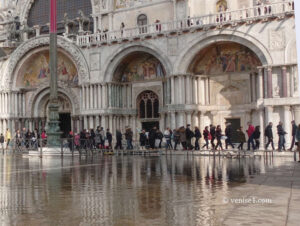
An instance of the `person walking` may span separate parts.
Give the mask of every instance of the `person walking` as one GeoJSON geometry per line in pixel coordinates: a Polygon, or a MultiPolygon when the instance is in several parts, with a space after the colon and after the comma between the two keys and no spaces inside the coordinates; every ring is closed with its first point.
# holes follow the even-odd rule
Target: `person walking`
{"type": "Polygon", "coordinates": [[[174,147],[175,152],[176,151],[177,145],[180,144],[180,134],[178,129],[174,129],[173,132],[174,147]]]}
{"type": "Polygon", "coordinates": [[[268,139],[268,141],[265,148],[266,148],[267,151],[269,145],[271,144],[273,152],[275,150],[274,146],[273,137],[273,133],[272,129],[273,123],[271,122],[270,121],[268,125],[265,129],[265,135],[268,139]]]}
{"type": "Polygon", "coordinates": [[[200,150],[200,146],[199,141],[200,140],[202,136],[200,131],[198,127],[195,127],[195,133],[194,131],[195,135],[195,150],[200,150]]]}
{"type": "Polygon", "coordinates": [[[211,142],[211,146],[213,150],[215,147],[214,141],[216,138],[216,127],[215,126],[211,124],[210,127],[211,142]]]}
{"type": "Polygon", "coordinates": [[[190,124],[188,124],[186,130],[186,142],[187,148],[188,150],[192,150],[194,148],[191,141],[194,136],[195,136],[191,129],[190,128],[190,124]]]}
{"type": "Polygon", "coordinates": [[[0,146],[2,150],[3,152],[4,150],[4,146],[5,138],[1,132],[0,137],[0,146]]]}
{"type": "Polygon", "coordinates": [[[278,151],[281,152],[283,148],[284,152],[285,150],[285,134],[287,134],[284,129],[282,125],[284,124],[280,121],[278,125],[277,126],[277,132],[279,137],[278,146],[278,151]]]}
{"type": "Polygon", "coordinates": [[[22,137],[19,129],[18,131],[17,129],[15,137],[16,141],[15,139],[17,151],[18,149],[19,151],[22,143],[22,137]]]}
{"type": "Polygon", "coordinates": [[[260,126],[256,126],[255,129],[255,131],[253,133],[253,138],[255,142],[255,149],[256,149],[258,150],[260,146],[260,134],[261,134],[260,130],[260,126]]]}
{"type": "Polygon", "coordinates": [[[122,150],[122,135],[121,131],[117,129],[116,132],[116,142],[115,149],[119,149],[122,150]]]}
{"type": "MultiPolygon", "coordinates": [[[[296,131],[295,136],[295,138],[297,142],[297,150],[299,153],[299,160],[300,158],[300,124],[299,124],[296,131]]],[[[300,160],[299,161],[300,163],[300,160]]]]}
{"type": "Polygon", "coordinates": [[[254,126],[249,122],[246,124],[248,125],[248,129],[246,130],[248,137],[248,146],[247,150],[250,151],[250,143],[252,146],[253,150],[255,150],[254,140],[253,139],[253,134],[255,130],[254,126]]]}
{"type": "Polygon", "coordinates": [[[105,132],[103,127],[101,127],[100,130],[101,145],[101,148],[104,149],[105,143],[105,132]]]}
{"type": "Polygon", "coordinates": [[[238,150],[243,150],[243,146],[246,141],[246,137],[244,132],[243,131],[243,127],[240,127],[237,131],[237,136],[239,137],[237,137],[240,144],[239,143],[238,150]]]}
{"type": "Polygon", "coordinates": [[[209,132],[208,127],[207,125],[203,131],[203,135],[205,142],[205,143],[202,148],[202,149],[206,147],[208,151],[209,147],[209,132]]]}
{"type": "Polygon", "coordinates": [[[128,150],[132,150],[133,148],[132,141],[133,137],[133,133],[131,129],[129,128],[127,128],[125,134],[125,138],[127,142],[127,148],[128,150]]]}
{"type": "Polygon", "coordinates": [[[141,134],[140,132],[140,137],[139,142],[140,140],[140,146],[142,150],[145,150],[146,142],[147,138],[145,130],[142,130],[141,134]]]}
{"type": "Polygon", "coordinates": [[[163,137],[164,137],[162,132],[158,129],[156,133],[156,139],[160,141],[159,142],[158,148],[161,148],[162,141],[163,137]]]}
{"type": "Polygon", "coordinates": [[[297,128],[297,126],[294,120],[291,122],[292,126],[292,138],[291,145],[289,150],[292,151],[293,151],[293,150],[295,143],[295,139],[297,128]]]}
{"type": "Polygon", "coordinates": [[[217,143],[215,147],[215,150],[219,149],[217,148],[220,147],[223,152],[223,149],[221,139],[223,135],[222,132],[221,127],[219,124],[216,129],[216,135],[217,143]]]}
{"type": "Polygon", "coordinates": [[[149,138],[149,144],[151,149],[155,149],[156,132],[157,128],[155,127],[154,127],[150,130],[148,140],[149,138]]]}
{"type": "Polygon", "coordinates": [[[187,148],[186,137],[186,133],[185,129],[186,130],[184,126],[180,127],[179,130],[180,140],[183,150],[186,150],[187,148]]]}
{"type": "Polygon", "coordinates": [[[95,132],[95,143],[96,149],[100,149],[101,141],[100,127],[98,126],[95,132]]]}
{"type": "Polygon", "coordinates": [[[171,141],[171,135],[172,137],[171,132],[171,131],[168,127],[164,132],[164,134],[163,134],[166,141],[166,149],[173,149],[173,147],[171,141]]]}
{"type": "Polygon", "coordinates": [[[108,140],[109,148],[110,149],[112,149],[112,134],[109,129],[109,127],[106,132],[106,139],[108,140]]]}
{"type": "Polygon", "coordinates": [[[231,123],[226,123],[225,136],[227,136],[227,139],[225,140],[226,146],[226,150],[227,150],[229,145],[232,146],[233,150],[234,149],[234,145],[232,143],[232,131],[233,133],[231,123]]]}
{"type": "Polygon", "coordinates": [[[5,136],[6,145],[6,149],[8,149],[11,139],[11,134],[9,129],[7,128],[5,136]]]}

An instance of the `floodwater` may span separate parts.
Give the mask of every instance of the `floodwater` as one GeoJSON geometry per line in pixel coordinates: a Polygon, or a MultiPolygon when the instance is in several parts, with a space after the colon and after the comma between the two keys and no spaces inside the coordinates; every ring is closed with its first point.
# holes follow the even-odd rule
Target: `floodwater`
{"type": "Polygon", "coordinates": [[[232,159],[208,157],[176,156],[147,157],[137,156],[102,156],[83,158],[43,158],[4,154],[0,156],[0,225],[138,225],[218,225],[225,216],[226,208],[224,198],[232,196],[233,188],[247,185],[249,180],[290,161],[282,158],[269,161],[259,158],[232,159]]]}

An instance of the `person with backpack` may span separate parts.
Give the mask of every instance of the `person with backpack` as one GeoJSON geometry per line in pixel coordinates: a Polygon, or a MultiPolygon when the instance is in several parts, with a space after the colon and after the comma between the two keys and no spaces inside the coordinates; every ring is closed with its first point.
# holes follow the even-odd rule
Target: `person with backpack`
{"type": "Polygon", "coordinates": [[[117,129],[116,132],[116,142],[115,149],[119,149],[122,150],[122,135],[121,131],[117,129]]]}
{"type": "Polygon", "coordinates": [[[192,139],[195,135],[190,128],[190,124],[188,124],[186,130],[186,142],[187,148],[188,150],[192,150],[194,148],[191,142],[192,139]]]}
{"type": "Polygon", "coordinates": [[[5,139],[2,133],[0,135],[0,146],[3,151],[4,151],[4,143],[5,139]]]}
{"type": "Polygon", "coordinates": [[[145,149],[147,138],[145,130],[141,130],[143,131],[140,133],[140,139],[139,137],[140,145],[141,149],[144,150],[145,150],[145,149]]]}
{"type": "Polygon", "coordinates": [[[275,150],[274,146],[273,137],[273,133],[272,129],[273,123],[271,122],[270,121],[268,125],[265,129],[265,137],[269,138],[268,139],[268,141],[265,148],[267,150],[269,145],[271,144],[273,152],[275,150]]]}
{"type": "Polygon", "coordinates": [[[166,141],[166,149],[173,149],[171,141],[172,132],[168,127],[164,132],[164,137],[166,141]]]}
{"type": "Polygon", "coordinates": [[[180,136],[179,129],[174,129],[173,131],[173,135],[174,147],[175,152],[176,151],[177,145],[180,144],[180,136]]]}
{"type": "Polygon", "coordinates": [[[195,127],[195,133],[194,131],[195,135],[195,150],[200,150],[199,140],[200,140],[202,136],[200,131],[198,127],[195,127]]]}
{"type": "Polygon", "coordinates": [[[243,146],[246,141],[246,137],[242,129],[244,128],[242,127],[240,127],[237,131],[237,137],[240,144],[239,143],[238,150],[243,150],[243,146]]]}
{"type": "Polygon", "coordinates": [[[215,147],[214,141],[216,138],[216,127],[215,126],[211,124],[210,127],[211,142],[211,148],[214,149],[215,147]]]}
{"type": "Polygon", "coordinates": [[[108,142],[108,148],[111,149],[112,149],[112,134],[109,129],[107,129],[106,136],[106,138],[108,142]]]}
{"type": "Polygon", "coordinates": [[[255,130],[254,126],[249,122],[246,124],[248,125],[248,129],[246,131],[248,135],[248,149],[246,150],[250,151],[250,144],[252,144],[252,147],[254,151],[255,149],[254,141],[253,136],[253,134],[255,130]]]}
{"type": "Polygon", "coordinates": [[[282,125],[284,124],[280,121],[278,125],[277,126],[277,132],[279,137],[278,146],[278,151],[281,152],[283,148],[284,152],[285,150],[285,135],[287,134],[284,129],[282,125]]]}
{"type": "Polygon", "coordinates": [[[260,134],[261,134],[260,130],[260,126],[256,126],[255,129],[255,131],[253,133],[253,138],[255,142],[255,149],[256,149],[258,150],[260,146],[260,134]]]}
{"type": "Polygon", "coordinates": [[[208,127],[207,125],[203,131],[203,136],[206,143],[203,145],[202,149],[206,147],[208,151],[209,145],[209,132],[208,127]]]}
{"type": "Polygon", "coordinates": [[[229,145],[231,145],[234,150],[234,145],[232,143],[232,139],[231,141],[232,137],[232,131],[233,133],[231,123],[226,123],[225,134],[226,137],[227,135],[227,139],[225,140],[226,146],[226,150],[227,150],[229,145]]]}
{"type": "Polygon", "coordinates": [[[11,134],[8,128],[7,128],[5,136],[6,145],[6,149],[8,149],[11,139],[11,134]]]}

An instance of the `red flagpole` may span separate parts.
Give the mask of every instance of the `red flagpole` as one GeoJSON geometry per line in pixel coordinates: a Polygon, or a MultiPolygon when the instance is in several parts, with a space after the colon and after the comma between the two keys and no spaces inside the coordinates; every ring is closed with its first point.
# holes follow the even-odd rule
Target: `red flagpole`
{"type": "Polygon", "coordinates": [[[50,33],[56,33],[57,29],[57,25],[56,20],[57,22],[56,9],[57,11],[56,4],[56,0],[50,0],[50,33]]]}

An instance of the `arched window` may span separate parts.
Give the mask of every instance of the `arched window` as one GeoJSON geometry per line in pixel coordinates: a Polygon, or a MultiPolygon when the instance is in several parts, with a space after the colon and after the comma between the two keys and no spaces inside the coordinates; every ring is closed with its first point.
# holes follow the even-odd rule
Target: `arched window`
{"type": "MultiPolygon", "coordinates": [[[[81,10],[86,17],[89,17],[92,23],[91,13],[92,15],[92,9],[91,0],[58,0],[57,3],[57,25],[58,33],[64,33],[64,27],[65,13],[67,13],[67,17],[69,20],[73,20],[79,17],[79,10],[81,10]]],[[[49,7],[50,1],[48,0],[34,0],[34,1],[29,12],[28,21],[27,23],[29,27],[33,27],[35,25],[41,25],[41,33],[48,33],[49,29],[47,25],[50,20],[50,5],[49,7]]],[[[92,25],[90,25],[90,30],[94,29],[92,25]]],[[[77,25],[78,28],[78,22],[77,25]]]]}
{"type": "Polygon", "coordinates": [[[159,102],[158,97],[154,92],[150,91],[146,91],[141,94],[140,94],[138,98],[138,102],[137,106],[138,106],[139,117],[142,119],[155,119],[159,118],[159,102]]]}
{"type": "Polygon", "coordinates": [[[139,31],[142,35],[142,33],[147,33],[147,28],[148,20],[146,15],[144,14],[142,14],[138,16],[137,19],[137,24],[139,27],[139,31]]]}

